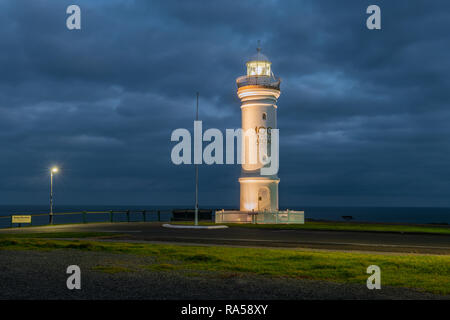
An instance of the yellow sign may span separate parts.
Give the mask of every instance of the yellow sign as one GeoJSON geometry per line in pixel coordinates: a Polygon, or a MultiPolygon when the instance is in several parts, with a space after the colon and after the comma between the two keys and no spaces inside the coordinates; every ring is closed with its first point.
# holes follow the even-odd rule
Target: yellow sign
{"type": "Polygon", "coordinates": [[[12,223],[31,223],[31,215],[13,215],[12,218],[12,223]]]}

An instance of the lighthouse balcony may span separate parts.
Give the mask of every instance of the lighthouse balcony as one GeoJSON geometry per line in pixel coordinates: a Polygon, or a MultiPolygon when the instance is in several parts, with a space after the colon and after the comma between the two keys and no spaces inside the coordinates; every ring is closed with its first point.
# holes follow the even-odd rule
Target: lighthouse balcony
{"type": "Polygon", "coordinates": [[[247,86],[256,86],[268,88],[273,89],[280,90],[280,83],[282,81],[278,78],[273,77],[269,76],[242,76],[236,79],[237,87],[239,88],[247,86]]]}

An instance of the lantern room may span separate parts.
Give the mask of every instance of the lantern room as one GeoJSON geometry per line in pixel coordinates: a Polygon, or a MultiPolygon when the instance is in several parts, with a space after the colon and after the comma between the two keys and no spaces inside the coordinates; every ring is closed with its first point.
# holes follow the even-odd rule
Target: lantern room
{"type": "Polygon", "coordinates": [[[247,76],[266,76],[270,77],[272,73],[271,72],[271,63],[267,57],[263,54],[261,53],[261,49],[257,47],[257,54],[255,55],[246,63],[247,67],[247,76]]]}

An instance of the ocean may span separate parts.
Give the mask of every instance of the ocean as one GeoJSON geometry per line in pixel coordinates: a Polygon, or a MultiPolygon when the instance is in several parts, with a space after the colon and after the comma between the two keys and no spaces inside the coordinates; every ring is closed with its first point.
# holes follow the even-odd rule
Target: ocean
{"type": "MultiPolygon", "coordinates": [[[[341,221],[344,221],[343,216],[352,216],[352,221],[371,222],[402,223],[431,224],[450,224],[450,208],[432,207],[359,207],[291,207],[288,209],[297,210],[305,210],[305,219],[341,221]]],[[[159,220],[164,221],[170,221],[172,215],[171,210],[177,208],[187,208],[190,206],[154,206],[150,205],[138,206],[81,205],[73,205],[69,206],[57,206],[53,208],[55,213],[90,211],[124,211],[131,210],[130,221],[142,221],[142,213],[137,211],[147,210],[146,221],[155,221],[159,218],[155,211],[160,210],[159,220]]],[[[18,215],[25,214],[45,214],[49,211],[48,206],[42,205],[2,205],[0,208],[0,217],[14,214],[18,215]]],[[[82,221],[82,214],[76,215],[54,215],[54,223],[70,223],[82,221]]],[[[110,217],[108,213],[102,214],[87,215],[87,222],[92,222],[109,221],[110,217]]],[[[48,215],[33,217],[33,225],[39,225],[48,223],[48,215]]],[[[126,221],[127,217],[125,213],[114,213],[114,221],[126,221]]],[[[10,219],[6,218],[0,218],[0,228],[2,228],[10,226],[10,219]]],[[[225,206],[217,208],[233,209],[225,206]]]]}
{"type": "Polygon", "coordinates": [[[450,224],[450,208],[436,207],[305,207],[305,218],[309,219],[343,221],[342,216],[351,216],[353,217],[352,221],[371,222],[402,223],[425,224],[450,224]]]}

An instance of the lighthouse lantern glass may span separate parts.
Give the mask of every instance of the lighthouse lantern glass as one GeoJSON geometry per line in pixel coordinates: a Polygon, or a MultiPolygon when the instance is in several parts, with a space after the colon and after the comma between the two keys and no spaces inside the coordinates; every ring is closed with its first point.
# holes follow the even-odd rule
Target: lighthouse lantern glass
{"type": "Polygon", "coordinates": [[[250,61],[248,62],[247,63],[247,76],[270,76],[271,74],[271,63],[268,61],[250,61]]]}

